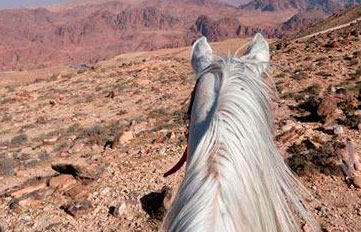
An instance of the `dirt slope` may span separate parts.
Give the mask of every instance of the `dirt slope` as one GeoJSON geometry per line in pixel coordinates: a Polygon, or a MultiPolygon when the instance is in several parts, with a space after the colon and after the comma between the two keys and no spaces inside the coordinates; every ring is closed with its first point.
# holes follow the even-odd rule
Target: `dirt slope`
{"type": "Polygon", "coordinates": [[[332,15],[325,19],[313,25],[308,27],[293,35],[293,38],[298,38],[303,37],[322,31],[332,28],[337,27],[340,25],[346,24],[353,21],[361,18],[361,6],[356,6],[352,8],[332,15]]]}

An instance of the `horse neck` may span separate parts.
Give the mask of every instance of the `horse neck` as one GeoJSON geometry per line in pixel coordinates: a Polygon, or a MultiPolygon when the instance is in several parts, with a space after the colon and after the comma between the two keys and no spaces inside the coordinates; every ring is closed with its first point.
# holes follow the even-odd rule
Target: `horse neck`
{"type": "Polygon", "coordinates": [[[198,144],[200,139],[201,139],[208,128],[214,112],[215,112],[216,101],[219,85],[219,81],[215,75],[210,73],[201,76],[197,83],[196,90],[192,108],[191,119],[189,129],[189,140],[188,159],[190,158],[198,144]]]}

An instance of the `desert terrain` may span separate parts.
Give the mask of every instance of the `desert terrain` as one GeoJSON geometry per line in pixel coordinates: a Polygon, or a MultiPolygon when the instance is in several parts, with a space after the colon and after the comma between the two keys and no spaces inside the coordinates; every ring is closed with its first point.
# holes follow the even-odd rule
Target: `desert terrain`
{"type": "MultiPolygon", "coordinates": [[[[38,79],[23,77],[9,81],[0,82],[1,109],[0,146],[0,226],[2,231],[157,231],[164,211],[163,197],[166,205],[169,194],[174,194],[183,176],[184,169],[166,179],[161,176],[178,160],[185,148],[185,131],[184,114],[195,77],[189,66],[189,47],[173,49],[125,54],[95,65],[68,69],[61,74],[50,70],[32,71],[38,79]]],[[[360,87],[360,62],[361,40],[360,21],[347,27],[302,40],[272,42],[272,65],[270,73],[274,79],[279,98],[274,101],[276,138],[286,161],[313,196],[307,199],[310,209],[322,227],[322,231],[361,231],[361,199],[360,181],[356,170],[348,180],[343,169],[352,170],[348,147],[352,148],[351,153],[357,158],[360,153],[359,142],[361,138],[360,87]]],[[[213,44],[215,50],[224,55],[245,45],[248,40],[235,39],[213,44]]]]}
{"type": "MultiPolygon", "coordinates": [[[[189,63],[190,46],[125,53],[97,62],[80,64],[54,63],[41,67],[19,70],[15,68],[0,73],[0,232],[17,231],[158,231],[162,218],[184,175],[184,167],[174,175],[164,178],[163,174],[176,163],[183,153],[186,145],[185,133],[186,129],[185,116],[195,79],[189,63]]],[[[361,134],[361,20],[340,28],[329,20],[330,25],[324,22],[310,29],[310,33],[325,32],[309,37],[303,33],[281,39],[270,39],[272,65],[268,71],[275,84],[274,112],[275,124],[275,138],[286,162],[311,195],[306,197],[306,204],[324,231],[331,232],[342,231],[361,232],[361,168],[359,163],[361,134]]],[[[212,47],[220,55],[232,54],[240,48],[246,49],[249,38],[236,38],[212,43],[212,47]]],[[[301,225],[304,232],[310,231],[307,225],[301,225]]]]}

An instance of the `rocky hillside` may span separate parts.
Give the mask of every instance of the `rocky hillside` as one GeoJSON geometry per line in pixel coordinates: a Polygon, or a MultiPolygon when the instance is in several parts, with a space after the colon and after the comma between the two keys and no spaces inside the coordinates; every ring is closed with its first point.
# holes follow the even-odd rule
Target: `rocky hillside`
{"type": "Polygon", "coordinates": [[[331,2],[322,3],[315,3],[309,6],[309,8],[300,11],[288,20],[282,24],[281,29],[284,35],[296,37],[306,36],[307,35],[330,28],[334,27],[351,22],[357,19],[361,16],[360,13],[360,6],[358,5],[359,1],[344,1],[343,4],[331,4],[331,2]],[[346,10],[340,10],[346,8],[346,10]],[[291,33],[296,32],[298,33],[291,33]]]}
{"type": "Polygon", "coordinates": [[[361,5],[356,6],[349,9],[332,15],[326,18],[326,19],[316,23],[310,23],[311,26],[306,27],[298,32],[294,34],[290,37],[297,38],[307,36],[312,34],[332,28],[338,27],[342,25],[346,25],[349,23],[359,20],[361,20],[361,5]]]}
{"type": "Polygon", "coordinates": [[[289,34],[296,31],[301,31],[313,25],[323,19],[328,17],[328,14],[323,10],[319,8],[315,9],[310,9],[306,11],[302,11],[293,16],[282,25],[282,31],[283,31],[287,34],[289,34]]]}
{"type": "Polygon", "coordinates": [[[361,2],[358,0],[253,0],[248,3],[240,6],[240,8],[245,9],[255,9],[265,11],[273,11],[282,10],[286,9],[293,8],[300,10],[307,10],[311,8],[319,8],[328,13],[335,13],[343,9],[349,8],[361,2]]]}
{"type": "MultiPolygon", "coordinates": [[[[30,82],[26,79],[7,84],[0,83],[0,231],[157,231],[172,194],[177,188],[183,176],[183,170],[168,178],[162,178],[163,173],[177,161],[185,149],[185,128],[184,117],[191,90],[194,85],[194,77],[189,64],[189,47],[158,51],[126,54],[92,66],[84,66],[59,73],[50,73],[30,82]]],[[[307,203],[324,231],[361,231],[361,177],[359,160],[361,135],[361,22],[313,37],[294,41],[281,40],[272,45],[272,66],[270,72],[280,96],[274,103],[275,117],[275,138],[288,164],[315,199],[307,197],[307,203]]],[[[236,50],[248,41],[232,40],[214,44],[214,50],[223,53],[236,50]]],[[[308,226],[303,226],[303,232],[309,231],[308,226]]]]}

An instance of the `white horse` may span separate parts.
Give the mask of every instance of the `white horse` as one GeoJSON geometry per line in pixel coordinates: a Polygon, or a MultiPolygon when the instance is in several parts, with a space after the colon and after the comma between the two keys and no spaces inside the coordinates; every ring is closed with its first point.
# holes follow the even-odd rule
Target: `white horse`
{"type": "Polygon", "coordinates": [[[305,191],[284,162],[273,140],[273,120],[271,110],[271,89],[263,75],[270,63],[269,46],[261,34],[257,34],[254,38],[243,57],[230,57],[222,59],[213,55],[212,50],[205,37],[200,38],[193,46],[191,57],[191,63],[197,78],[197,82],[191,114],[186,169],[185,177],[166,216],[160,231],[173,232],[282,232],[300,231],[298,220],[293,216],[296,212],[315,230],[319,230],[302,202],[301,196],[305,191]]]}

